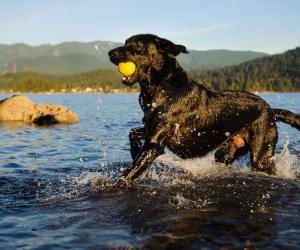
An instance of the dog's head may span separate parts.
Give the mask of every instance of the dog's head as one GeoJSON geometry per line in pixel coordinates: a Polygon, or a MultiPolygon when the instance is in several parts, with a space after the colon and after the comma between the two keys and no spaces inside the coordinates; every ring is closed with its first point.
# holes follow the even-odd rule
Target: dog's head
{"type": "Polygon", "coordinates": [[[136,82],[142,81],[148,78],[151,71],[154,70],[158,71],[162,70],[166,66],[166,62],[168,62],[176,56],[181,53],[188,53],[185,47],[181,45],[177,45],[168,40],[159,37],[155,35],[149,34],[142,34],[133,36],[126,40],[125,45],[114,49],[110,50],[108,54],[110,59],[113,64],[118,65],[123,62],[131,62],[135,64],[136,68],[135,72],[128,76],[124,76],[122,82],[127,85],[132,85],[136,82]]]}

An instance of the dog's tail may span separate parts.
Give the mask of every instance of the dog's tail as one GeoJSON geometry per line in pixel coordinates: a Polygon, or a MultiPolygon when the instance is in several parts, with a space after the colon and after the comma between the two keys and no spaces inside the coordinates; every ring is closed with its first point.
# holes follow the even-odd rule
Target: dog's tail
{"type": "Polygon", "coordinates": [[[300,130],[300,115],[294,113],[287,110],[279,109],[271,109],[273,110],[275,119],[288,124],[297,129],[300,130]]]}

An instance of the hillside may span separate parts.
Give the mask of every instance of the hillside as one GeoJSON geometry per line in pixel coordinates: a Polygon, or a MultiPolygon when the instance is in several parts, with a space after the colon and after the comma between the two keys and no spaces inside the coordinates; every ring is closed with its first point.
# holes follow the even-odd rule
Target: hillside
{"type": "Polygon", "coordinates": [[[251,91],[300,91],[300,46],[284,53],[252,60],[236,66],[225,67],[220,69],[206,70],[196,70],[191,72],[194,79],[200,82],[217,89],[231,89],[251,91]]]}
{"type": "Polygon", "coordinates": [[[113,64],[110,63],[94,55],[89,54],[77,53],[78,54],[73,53],[55,57],[45,56],[38,57],[32,58],[19,58],[8,64],[6,68],[6,72],[15,72],[30,71],[45,74],[54,74],[58,75],[69,74],[75,74],[89,71],[94,70],[108,68],[113,68],[113,64]]]}
{"type": "MultiPolygon", "coordinates": [[[[110,49],[121,45],[121,43],[108,42],[102,41],[96,41],[92,42],[67,42],[55,45],[46,44],[38,46],[30,46],[25,44],[3,45],[0,44],[0,74],[7,73],[15,73],[25,71],[30,71],[45,74],[75,74],[100,69],[110,68],[113,66],[109,61],[107,53],[110,49]]],[[[256,58],[266,56],[267,54],[258,52],[246,51],[214,50],[202,51],[190,50],[189,54],[179,56],[178,60],[186,70],[192,70],[202,68],[212,68],[221,67],[238,64],[256,58]]]]}
{"type": "Polygon", "coordinates": [[[218,50],[199,51],[193,50],[189,50],[189,54],[181,54],[178,56],[178,60],[183,67],[188,71],[198,69],[217,68],[232,65],[236,65],[256,58],[260,58],[269,55],[264,53],[251,51],[238,51],[224,50],[220,49],[218,50]]]}
{"type": "Polygon", "coordinates": [[[48,74],[69,74],[82,72],[102,68],[107,68],[110,64],[107,57],[107,52],[111,49],[120,45],[120,43],[116,43],[103,41],[95,41],[86,43],[80,42],[68,42],[57,44],[58,45],[45,44],[38,46],[32,46],[20,43],[21,44],[7,45],[0,45],[0,73],[16,73],[22,71],[30,71],[48,74]]]}

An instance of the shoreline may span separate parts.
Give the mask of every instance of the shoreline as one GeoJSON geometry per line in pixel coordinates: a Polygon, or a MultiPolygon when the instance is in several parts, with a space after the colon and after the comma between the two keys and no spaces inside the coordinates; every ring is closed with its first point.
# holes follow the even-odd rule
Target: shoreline
{"type": "MultiPolygon", "coordinates": [[[[105,86],[107,87],[90,88],[92,87],[81,88],[77,87],[77,88],[57,90],[53,89],[42,91],[44,90],[37,91],[33,90],[27,91],[19,91],[12,89],[7,90],[1,89],[0,90],[0,94],[10,94],[15,95],[26,94],[110,94],[114,93],[119,94],[128,93],[132,93],[136,94],[141,92],[139,87],[135,87],[113,88],[109,87],[105,86]]],[[[247,92],[255,94],[262,94],[283,93],[300,93],[300,91],[280,91],[282,92],[274,91],[247,91],[247,92]]]]}
{"type": "Polygon", "coordinates": [[[56,90],[52,89],[47,91],[17,91],[10,89],[12,90],[0,90],[0,94],[49,94],[94,94],[105,93],[109,94],[114,93],[138,93],[141,91],[137,88],[127,88],[129,89],[123,88],[95,88],[97,89],[89,88],[82,89],[78,88],[73,88],[75,89],[68,90],[64,89],[60,90],[56,90]]]}

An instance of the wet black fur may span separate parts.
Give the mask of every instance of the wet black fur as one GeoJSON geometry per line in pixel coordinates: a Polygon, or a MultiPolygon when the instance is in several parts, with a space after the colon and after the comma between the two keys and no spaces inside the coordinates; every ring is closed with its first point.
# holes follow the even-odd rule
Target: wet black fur
{"type": "Polygon", "coordinates": [[[213,149],[217,149],[215,154],[216,160],[227,164],[231,163],[239,156],[250,150],[251,163],[254,170],[261,171],[272,174],[275,172],[274,163],[271,158],[274,154],[277,136],[276,120],[280,120],[300,129],[300,116],[285,110],[272,109],[262,98],[248,92],[224,90],[218,91],[210,89],[203,84],[199,84],[192,80],[178,63],[175,57],[180,53],[188,53],[184,46],[175,44],[167,40],[151,34],[144,34],[134,36],[128,39],[124,46],[109,51],[110,60],[117,65],[121,62],[132,61],[137,65],[137,72],[130,78],[123,80],[124,84],[131,85],[136,82],[140,83],[141,90],[139,101],[144,114],[144,127],[132,129],[129,136],[133,161],[131,167],[123,174],[127,180],[132,180],[139,176],[144,170],[150,166],[154,159],[163,153],[166,147],[182,158],[190,158],[204,156],[213,149]],[[232,137],[239,133],[245,140],[247,144],[244,148],[240,149],[235,148],[232,137]]]}

